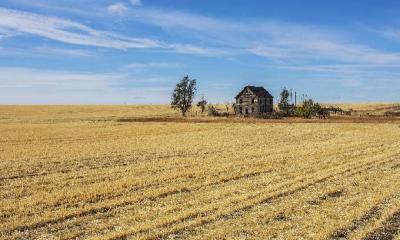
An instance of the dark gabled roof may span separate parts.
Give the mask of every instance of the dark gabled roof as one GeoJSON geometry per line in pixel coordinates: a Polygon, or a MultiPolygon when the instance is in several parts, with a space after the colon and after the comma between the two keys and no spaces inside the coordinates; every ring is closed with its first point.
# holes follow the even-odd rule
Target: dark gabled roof
{"type": "Polygon", "coordinates": [[[247,88],[251,90],[256,96],[260,97],[273,98],[273,96],[263,87],[247,86],[245,87],[244,87],[242,91],[235,97],[237,99],[240,95],[244,94],[243,93],[247,88]]]}

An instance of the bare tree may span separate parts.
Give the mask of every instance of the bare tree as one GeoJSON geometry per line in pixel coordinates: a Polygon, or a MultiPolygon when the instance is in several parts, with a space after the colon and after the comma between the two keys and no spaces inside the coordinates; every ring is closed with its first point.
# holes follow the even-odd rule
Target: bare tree
{"type": "Polygon", "coordinates": [[[225,102],[225,106],[227,114],[229,114],[229,109],[231,105],[231,103],[227,102],[225,102]]]}

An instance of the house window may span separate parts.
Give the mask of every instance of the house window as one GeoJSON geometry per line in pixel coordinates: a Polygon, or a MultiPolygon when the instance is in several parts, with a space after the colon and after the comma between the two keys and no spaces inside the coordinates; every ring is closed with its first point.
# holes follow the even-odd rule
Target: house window
{"type": "Polygon", "coordinates": [[[239,102],[241,105],[243,101],[242,102],[242,98],[241,99],[240,97],[239,102]]]}
{"type": "Polygon", "coordinates": [[[253,97],[251,100],[251,103],[254,103],[255,99],[253,97]]]}
{"type": "Polygon", "coordinates": [[[245,108],[245,114],[248,114],[249,113],[248,108],[245,108]]]}
{"type": "Polygon", "coordinates": [[[239,113],[243,114],[242,113],[242,107],[239,107],[239,113]]]}
{"type": "Polygon", "coordinates": [[[270,102],[271,106],[273,103],[273,99],[271,97],[270,102]]]}
{"type": "Polygon", "coordinates": [[[254,108],[252,106],[251,111],[252,112],[254,112],[254,108]]]}

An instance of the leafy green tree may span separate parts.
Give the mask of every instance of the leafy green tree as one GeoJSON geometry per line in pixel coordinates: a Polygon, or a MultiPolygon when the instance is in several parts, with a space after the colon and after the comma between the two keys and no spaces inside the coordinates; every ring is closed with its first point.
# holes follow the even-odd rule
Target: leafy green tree
{"type": "Polygon", "coordinates": [[[278,104],[278,107],[280,111],[284,111],[284,112],[288,113],[288,110],[289,112],[291,106],[289,102],[289,97],[290,95],[289,91],[285,88],[283,88],[282,92],[280,94],[280,100],[278,104]]]}
{"type": "Polygon", "coordinates": [[[198,107],[200,107],[202,113],[204,113],[205,110],[208,102],[205,100],[204,96],[202,96],[202,98],[200,100],[197,104],[198,107]]]}
{"type": "Polygon", "coordinates": [[[187,75],[182,78],[182,79],[176,86],[172,95],[171,107],[175,109],[179,109],[181,111],[182,115],[182,116],[186,116],[187,111],[192,107],[193,99],[195,95],[196,87],[196,80],[191,78],[187,75]]]}

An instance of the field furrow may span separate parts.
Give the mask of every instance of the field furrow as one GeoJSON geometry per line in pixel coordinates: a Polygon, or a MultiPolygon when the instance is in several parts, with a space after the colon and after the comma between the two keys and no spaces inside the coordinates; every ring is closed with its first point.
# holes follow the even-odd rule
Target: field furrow
{"type": "MultiPolygon", "coordinates": [[[[301,179],[294,183],[289,183],[278,187],[270,192],[266,193],[260,192],[252,196],[248,196],[244,199],[235,199],[228,201],[230,208],[228,212],[222,211],[217,211],[220,209],[227,209],[224,207],[219,208],[215,206],[208,207],[209,211],[193,213],[184,217],[176,218],[179,219],[164,224],[155,226],[155,227],[146,231],[146,232],[163,231],[159,228],[167,227],[169,229],[165,235],[158,234],[150,238],[155,239],[160,238],[164,238],[172,234],[178,234],[183,230],[187,231],[187,230],[195,227],[202,226],[226,219],[229,219],[240,216],[238,213],[242,213],[250,210],[258,206],[283,197],[287,197],[296,193],[307,189],[308,188],[327,181],[331,178],[344,175],[346,173],[351,173],[361,171],[366,171],[372,168],[372,166],[363,165],[357,166],[351,166],[348,168],[337,172],[333,171],[327,175],[317,176],[310,176],[310,179],[301,179]],[[177,223],[181,223],[182,227],[173,227],[171,226],[177,223]],[[236,202],[238,202],[239,207],[232,206],[231,204],[236,202]],[[278,191],[281,189],[286,189],[283,191],[278,191]],[[193,224],[189,222],[193,220],[193,224]],[[212,216],[208,216],[212,214],[212,216]],[[295,184],[300,183],[302,184],[295,184]]],[[[131,235],[126,233],[112,238],[110,239],[123,239],[131,235]]],[[[378,164],[383,164],[388,162],[388,160],[379,162],[378,164]]],[[[144,232],[142,230],[138,233],[144,232]]],[[[397,161],[398,157],[395,158],[397,161]]]]}
{"type": "Polygon", "coordinates": [[[295,239],[299,237],[306,239],[371,239],[384,236],[393,238],[397,235],[398,217],[400,180],[400,127],[396,122],[368,123],[301,121],[296,122],[237,119],[192,119],[188,121],[174,117],[167,120],[152,113],[153,118],[148,121],[145,113],[116,113],[112,116],[106,115],[111,108],[97,112],[100,116],[84,112],[91,108],[82,107],[79,111],[66,107],[75,116],[65,116],[55,108],[37,111],[24,108],[24,113],[0,108],[0,112],[7,113],[8,117],[0,122],[1,139],[0,152],[0,239],[15,239],[295,239]],[[37,114],[28,118],[25,114],[37,114]],[[141,120],[129,121],[130,117],[141,120]]]}

